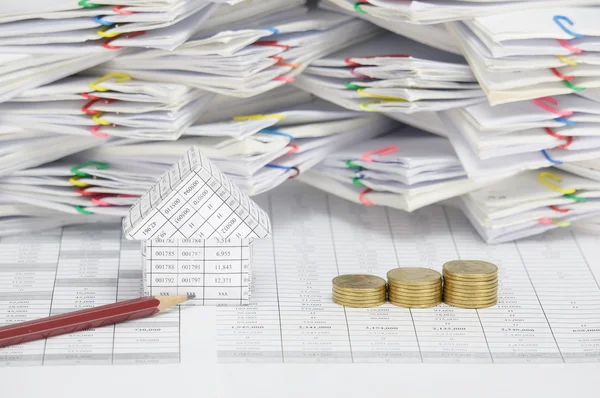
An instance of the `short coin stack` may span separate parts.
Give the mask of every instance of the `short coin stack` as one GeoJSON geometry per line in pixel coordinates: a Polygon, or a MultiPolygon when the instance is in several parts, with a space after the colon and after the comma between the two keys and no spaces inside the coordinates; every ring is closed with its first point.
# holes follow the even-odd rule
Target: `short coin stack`
{"type": "Polygon", "coordinates": [[[406,267],[391,270],[387,273],[388,283],[388,296],[390,303],[399,306],[409,308],[426,308],[436,306],[442,302],[442,277],[439,272],[428,268],[406,267]]]}
{"type": "Polygon", "coordinates": [[[445,263],[443,267],[444,285],[444,302],[449,305],[464,308],[472,308],[476,309],[489,307],[497,304],[498,286],[498,268],[493,264],[484,261],[472,260],[456,260],[445,263]]]}
{"type": "Polygon", "coordinates": [[[333,301],[338,304],[349,307],[362,308],[368,308],[383,305],[386,301],[386,281],[382,278],[372,275],[353,274],[337,276],[333,280],[333,301]]]}

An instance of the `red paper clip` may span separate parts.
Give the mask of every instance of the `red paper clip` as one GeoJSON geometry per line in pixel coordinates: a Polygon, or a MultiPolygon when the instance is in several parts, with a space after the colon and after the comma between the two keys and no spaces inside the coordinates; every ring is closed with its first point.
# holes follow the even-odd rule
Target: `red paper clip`
{"type": "Polygon", "coordinates": [[[569,116],[574,113],[571,111],[565,111],[551,107],[550,105],[546,104],[546,101],[552,105],[557,106],[559,102],[555,98],[551,97],[540,97],[542,98],[537,98],[533,100],[534,104],[547,111],[561,116],[569,116]]]}
{"type": "Polygon", "coordinates": [[[567,209],[560,208],[556,206],[547,206],[551,209],[557,212],[564,213],[566,213],[570,211],[571,210],[567,209]]]}
{"type": "Polygon", "coordinates": [[[370,77],[369,77],[358,72],[356,72],[355,68],[351,68],[350,71],[351,74],[358,78],[362,80],[370,80],[370,77]]]}
{"type": "Polygon", "coordinates": [[[271,56],[268,58],[271,58],[277,60],[276,66],[277,65],[282,66],[286,66],[294,68],[299,68],[300,66],[300,64],[293,63],[289,63],[285,62],[284,58],[283,58],[279,56],[271,56]]]}
{"type": "Polygon", "coordinates": [[[106,133],[99,132],[99,129],[103,127],[102,125],[98,124],[99,125],[92,126],[91,131],[92,134],[98,137],[108,137],[108,134],[106,133]]]}
{"type": "Polygon", "coordinates": [[[125,35],[121,35],[104,40],[101,45],[105,48],[114,50],[124,48],[121,46],[114,46],[109,44],[116,39],[121,38],[133,38],[139,36],[140,36],[146,33],[146,31],[139,31],[137,32],[133,32],[125,35]]]}
{"type": "Polygon", "coordinates": [[[558,77],[563,80],[570,80],[574,79],[574,76],[570,75],[565,75],[563,74],[555,68],[550,68],[551,71],[558,77]]]}
{"type": "Polygon", "coordinates": [[[361,155],[361,159],[364,161],[369,162],[373,162],[372,155],[376,155],[385,156],[392,154],[398,151],[398,146],[394,145],[390,145],[390,146],[383,147],[369,152],[366,152],[361,155]]]}
{"type": "Polygon", "coordinates": [[[258,41],[254,43],[253,44],[253,45],[266,46],[278,47],[286,49],[286,50],[291,48],[291,46],[283,44],[278,43],[278,41],[272,40],[270,41],[258,41]]]}
{"type": "Polygon", "coordinates": [[[286,154],[293,154],[299,151],[299,146],[295,144],[291,144],[287,146],[291,148],[286,154]]]}
{"type": "Polygon", "coordinates": [[[581,49],[571,46],[568,42],[563,39],[557,39],[560,45],[567,49],[573,53],[582,53],[583,51],[581,49]]]}
{"type": "Polygon", "coordinates": [[[300,173],[300,170],[296,167],[292,167],[291,169],[296,171],[296,174],[290,177],[289,178],[289,179],[293,179],[297,177],[300,173]]]}
{"type": "Polygon", "coordinates": [[[80,95],[84,98],[88,99],[89,100],[97,100],[101,98],[88,93],[80,93],[80,95]]]}
{"type": "Polygon", "coordinates": [[[113,11],[123,15],[130,15],[135,13],[133,11],[123,10],[122,8],[123,6],[118,5],[113,8],[113,11]]]}
{"type": "Polygon", "coordinates": [[[275,81],[280,81],[287,82],[291,83],[295,81],[295,78],[291,76],[279,76],[273,79],[275,81]]]}
{"type": "Polygon", "coordinates": [[[366,206],[374,206],[374,203],[371,202],[366,199],[365,196],[368,193],[372,191],[370,188],[367,188],[361,192],[359,196],[359,199],[362,204],[366,206]]]}

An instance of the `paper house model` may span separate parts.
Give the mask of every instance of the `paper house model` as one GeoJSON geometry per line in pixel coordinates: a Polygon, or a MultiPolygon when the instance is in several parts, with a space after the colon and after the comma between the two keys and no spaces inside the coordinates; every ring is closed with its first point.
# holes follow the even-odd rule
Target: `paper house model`
{"type": "Polygon", "coordinates": [[[219,304],[242,305],[248,304],[250,298],[252,255],[252,240],[270,236],[271,227],[268,215],[209,161],[196,147],[192,147],[181,160],[162,176],[158,182],[132,206],[123,221],[123,229],[128,240],[142,240],[144,280],[144,293],[150,296],[195,294],[195,299],[187,302],[196,305],[215,305],[219,304]]]}

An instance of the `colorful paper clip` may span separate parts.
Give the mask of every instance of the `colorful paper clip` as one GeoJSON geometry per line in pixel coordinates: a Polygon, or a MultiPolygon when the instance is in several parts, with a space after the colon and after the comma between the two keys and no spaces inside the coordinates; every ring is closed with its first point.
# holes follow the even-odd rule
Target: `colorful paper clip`
{"type": "Polygon", "coordinates": [[[362,4],[367,3],[369,2],[362,0],[353,5],[354,9],[358,12],[365,14],[367,13],[361,8],[361,6],[362,4]]]}
{"type": "Polygon", "coordinates": [[[122,8],[123,6],[118,5],[113,8],[114,13],[115,12],[124,15],[130,15],[135,13],[133,11],[123,10],[122,8]]]}
{"type": "Polygon", "coordinates": [[[78,180],[81,178],[78,176],[74,176],[76,177],[72,177],[68,180],[73,186],[80,187],[88,187],[89,185],[78,180]]]}
{"type": "Polygon", "coordinates": [[[259,132],[260,133],[265,134],[276,135],[286,137],[290,139],[290,141],[291,141],[295,140],[293,136],[274,129],[264,129],[259,132]]]}
{"type": "Polygon", "coordinates": [[[570,51],[573,53],[577,53],[578,54],[583,52],[582,50],[573,46],[563,39],[557,39],[557,40],[561,46],[570,51]]]}
{"type": "Polygon", "coordinates": [[[357,89],[357,93],[363,97],[372,98],[391,101],[400,102],[408,102],[406,99],[399,97],[381,95],[373,94],[365,92],[365,89],[357,89]]]}
{"type": "Polygon", "coordinates": [[[556,192],[563,194],[572,194],[576,192],[576,189],[572,188],[566,189],[561,188],[552,182],[547,179],[557,182],[561,182],[562,178],[555,174],[551,172],[541,172],[538,176],[538,181],[545,185],[547,187],[556,192]]]}
{"type": "Polygon", "coordinates": [[[551,225],[549,224],[555,225],[559,227],[567,227],[571,225],[571,223],[567,221],[561,221],[555,220],[551,218],[541,218],[537,220],[539,221],[538,222],[542,224],[551,225]]]}
{"type": "Polygon", "coordinates": [[[100,7],[100,5],[98,4],[90,3],[89,0],[80,0],[78,3],[79,6],[85,8],[93,8],[100,7]]]}
{"type": "Polygon", "coordinates": [[[124,73],[116,72],[114,73],[110,73],[104,76],[89,83],[90,88],[96,91],[105,92],[109,91],[109,89],[99,86],[98,84],[111,79],[115,79],[115,82],[120,83],[126,82],[131,80],[131,76],[124,73]]]}
{"type": "Polygon", "coordinates": [[[299,151],[300,149],[298,145],[294,144],[290,144],[286,147],[290,148],[286,154],[288,155],[293,154],[299,151]]]}
{"type": "Polygon", "coordinates": [[[394,153],[398,151],[398,146],[394,145],[390,145],[385,147],[379,148],[375,150],[363,153],[361,156],[361,160],[365,161],[366,162],[373,162],[372,155],[386,156],[394,153]]]}
{"type": "Polygon", "coordinates": [[[76,210],[82,214],[86,215],[90,215],[95,214],[92,212],[87,210],[82,206],[74,206],[76,210]]]}
{"type": "Polygon", "coordinates": [[[89,173],[82,172],[81,169],[90,166],[95,166],[97,170],[105,170],[110,168],[109,164],[104,162],[94,161],[87,161],[82,163],[81,163],[74,166],[70,169],[71,173],[74,175],[81,177],[90,177],[89,173]]]}
{"type": "Polygon", "coordinates": [[[121,46],[116,46],[109,44],[116,39],[127,39],[137,37],[142,35],[146,33],[146,31],[139,31],[130,33],[117,37],[110,37],[103,41],[101,45],[105,48],[114,50],[124,48],[121,46]]]}
{"type": "Polygon", "coordinates": [[[368,206],[374,206],[374,203],[373,203],[369,201],[365,198],[366,194],[367,194],[373,190],[369,188],[365,188],[359,195],[359,200],[363,205],[368,206]]]}
{"type": "Polygon", "coordinates": [[[558,106],[558,102],[555,98],[547,96],[549,97],[544,97],[533,99],[533,103],[539,107],[549,112],[562,116],[569,116],[574,113],[571,111],[564,111],[559,109],[553,108],[551,105],[558,106]],[[547,104],[548,102],[550,105],[547,104]]]}
{"type": "Polygon", "coordinates": [[[285,119],[285,115],[279,114],[253,114],[255,115],[250,115],[234,116],[233,119],[235,121],[248,121],[253,120],[272,119],[281,119],[279,120],[285,119]]]}
{"type": "Polygon", "coordinates": [[[555,68],[550,68],[551,71],[559,78],[563,80],[571,80],[575,77],[570,75],[565,75],[563,74],[555,68]]]}
{"type": "Polygon", "coordinates": [[[98,131],[104,126],[99,124],[98,125],[92,126],[91,131],[92,135],[99,137],[104,138],[109,136],[109,134],[98,131]]]}
{"type": "Polygon", "coordinates": [[[548,154],[546,150],[541,150],[542,155],[544,156],[546,160],[555,165],[562,165],[563,163],[564,162],[560,161],[554,159],[548,154]]]}
{"type": "Polygon", "coordinates": [[[575,32],[570,29],[563,24],[563,21],[567,23],[571,26],[575,25],[574,24],[571,19],[565,16],[561,15],[557,15],[553,17],[553,21],[565,32],[575,38],[582,38],[585,36],[583,35],[575,32]]]}
{"type": "Polygon", "coordinates": [[[547,207],[557,212],[562,213],[567,213],[571,210],[568,209],[560,208],[556,206],[552,205],[547,207]]]}

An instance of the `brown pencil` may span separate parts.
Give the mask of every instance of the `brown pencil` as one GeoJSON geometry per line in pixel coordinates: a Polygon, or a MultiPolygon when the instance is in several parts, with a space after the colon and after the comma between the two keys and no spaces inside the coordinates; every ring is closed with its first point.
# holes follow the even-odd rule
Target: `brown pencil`
{"type": "Polygon", "coordinates": [[[0,328],[0,348],[55,336],[118,323],[153,315],[193,298],[193,296],[158,296],[154,297],[145,297],[68,313],[6,326],[0,328]]]}

